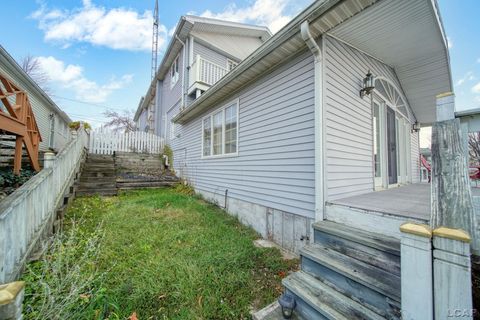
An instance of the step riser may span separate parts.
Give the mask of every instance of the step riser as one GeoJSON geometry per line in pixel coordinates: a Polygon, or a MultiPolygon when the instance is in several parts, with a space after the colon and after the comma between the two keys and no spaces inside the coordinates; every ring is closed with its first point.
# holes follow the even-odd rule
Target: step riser
{"type": "Polygon", "coordinates": [[[323,232],[319,230],[314,230],[314,242],[361,261],[377,267],[394,274],[400,276],[400,256],[389,253],[382,250],[361,244],[356,242],[323,232]]]}
{"type": "Polygon", "coordinates": [[[294,311],[296,314],[306,319],[330,320],[337,320],[335,319],[326,317],[320,313],[315,309],[304,301],[303,299],[298,296],[293,292],[287,288],[286,288],[285,292],[295,298],[296,305],[294,311]]]}
{"type": "Polygon", "coordinates": [[[399,308],[391,305],[390,300],[380,293],[360,283],[346,277],[342,274],[337,272],[330,267],[321,264],[302,255],[301,260],[301,269],[305,272],[324,282],[346,296],[358,302],[374,312],[391,319],[399,319],[396,314],[399,314],[399,308]]]}

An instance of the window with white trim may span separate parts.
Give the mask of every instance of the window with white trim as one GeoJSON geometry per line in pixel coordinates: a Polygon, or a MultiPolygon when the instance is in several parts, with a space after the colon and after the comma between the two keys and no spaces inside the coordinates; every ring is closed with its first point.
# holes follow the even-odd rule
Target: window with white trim
{"type": "Polygon", "coordinates": [[[236,101],[229,104],[221,109],[216,111],[203,119],[202,124],[202,142],[203,146],[202,155],[205,157],[233,154],[237,153],[238,147],[237,145],[238,141],[238,102],[236,101]]]}
{"type": "Polygon", "coordinates": [[[171,89],[176,84],[179,78],[179,56],[177,56],[174,61],[172,65],[170,70],[171,82],[171,89]]]}

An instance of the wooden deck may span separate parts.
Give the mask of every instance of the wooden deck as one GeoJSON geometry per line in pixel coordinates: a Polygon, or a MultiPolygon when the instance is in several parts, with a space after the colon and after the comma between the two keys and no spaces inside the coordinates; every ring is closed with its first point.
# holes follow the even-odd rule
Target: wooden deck
{"type": "MultiPolygon", "coordinates": [[[[332,201],[329,203],[365,210],[391,214],[408,218],[413,218],[425,220],[429,220],[430,216],[430,184],[413,184],[405,186],[354,196],[332,201]]],[[[472,188],[472,192],[474,196],[480,196],[480,188],[472,188]]]]}

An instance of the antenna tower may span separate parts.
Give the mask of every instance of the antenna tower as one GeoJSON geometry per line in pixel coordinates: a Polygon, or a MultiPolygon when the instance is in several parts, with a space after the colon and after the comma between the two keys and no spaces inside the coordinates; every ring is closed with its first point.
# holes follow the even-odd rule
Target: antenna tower
{"type": "Polygon", "coordinates": [[[158,31],[159,19],[158,4],[158,0],[156,0],[155,3],[155,8],[153,18],[154,18],[153,23],[153,27],[152,48],[152,54],[151,73],[151,79],[152,81],[155,76],[157,68],[158,44],[158,31]]]}

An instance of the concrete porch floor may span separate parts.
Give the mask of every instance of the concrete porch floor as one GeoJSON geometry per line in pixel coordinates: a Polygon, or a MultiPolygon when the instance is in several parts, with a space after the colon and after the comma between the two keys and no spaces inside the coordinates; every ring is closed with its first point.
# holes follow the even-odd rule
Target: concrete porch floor
{"type": "MultiPolygon", "coordinates": [[[[426,220],[430,220],[430,203],[431,195],[430,184],[424,183],[412,184],[382,191],[378,191],[360,195],[344,198],[332,201],[329,203],[340,205],[371,211],[373,211],[411,218],[426,220]]],[[[472,188],[472,192],[473,196],[480,196],[480,188],[472,188]]]]}

